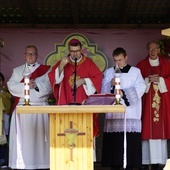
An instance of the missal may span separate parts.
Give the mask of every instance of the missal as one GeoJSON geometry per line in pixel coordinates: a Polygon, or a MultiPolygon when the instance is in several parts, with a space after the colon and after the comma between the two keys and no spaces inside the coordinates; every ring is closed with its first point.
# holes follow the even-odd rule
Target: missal
{"type": "Polygon", "coordinates": [[[87,98],[89,99],[84,100],[82,104],[85,105],[112,105],[115,101],[115,94],[95,94],[91,95],[87,98]]]}

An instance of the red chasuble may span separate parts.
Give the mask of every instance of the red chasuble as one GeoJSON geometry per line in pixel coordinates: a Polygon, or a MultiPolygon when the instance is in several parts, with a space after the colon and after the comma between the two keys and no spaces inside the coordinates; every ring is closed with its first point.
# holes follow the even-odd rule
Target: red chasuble
{"type": "Polygon", "coordinates": [[[151,66],[149,62],[149,58],[147,57],[142,61],[138,63],[137,67],[140,69],[144,79],[150,75],[154,74],[158,74],[161,77],[163,77],[168,91],[164,93],[160,93],[158,86],[158,85],[159,84],[151,83],[150,87],[149,92],[144,94],[142,98],[142,139],[170,139],[170,62],[167,60],[160,57],[159,58],[159,66],[151,66]]]}
{"type": "MultiPolygon", "coordinates": [[[[50,68],[50,66],[44,65],[40,65],[31,75],[30,79],[35,79],[42,76],[46,73],[47,73],[47,72],[50,68]]],[[[20,98],[16,96],[14,96],[14,103],[13,104],[11,113],[13,113],[13,112],[16,107],[18,103],[20,98]]],[[[24,77],[23,79],[19,82],[24,82],[24,77]]]]}
{"type": "MultiPolygon", "coordinates": [[[[59,66],[60,62],[60,61],[51,69],[53,70],[49,73],[49,77],[52,88],[53,86],[54,95],[56,99],[56,104],[58,105],[62,105],[72,103],[74,102],[73,90],[72,87],[74,79],[74,75],[75,63],[70,61],[69,62],[64,68],[64,78],[60,84],[55,84],[55,69],[59,66]]],[[[92,60],[82,55],[83,56],[81,61],[77,63],[77,74],[76,79],[86,78],[90,78],[93,84],[96,89],[96,92],[99,93],[100,91],[102,78],[102,74],[101,72],[92,60]]],[[[82,101],[88,98],[88,97],[85,92],[83,86],[81,86],[77,88],[76,95],[76,102],[78,103],[82,103],[82,101]]],[[[96,136],[99,134],[99,130],[98,123],[97,114],[93,114],[94,124],[94,136],[96,136]]]]}

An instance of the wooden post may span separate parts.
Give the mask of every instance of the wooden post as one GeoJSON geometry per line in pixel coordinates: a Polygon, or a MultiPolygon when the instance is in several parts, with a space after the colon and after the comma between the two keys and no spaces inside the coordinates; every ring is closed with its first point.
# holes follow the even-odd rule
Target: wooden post
{"type": "Polygon", "coordinates": [[[170,36],[170,28],[166,29],[163,29],[161,32],[161,34],[166,36],[170,36]]]}

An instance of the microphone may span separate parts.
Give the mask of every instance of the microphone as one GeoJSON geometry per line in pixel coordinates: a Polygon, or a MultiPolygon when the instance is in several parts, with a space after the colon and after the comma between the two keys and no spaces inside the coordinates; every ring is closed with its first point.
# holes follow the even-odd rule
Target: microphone
{"type": "Polygon", "coordinates": [[[77,70],[77,57],[74,58],[75,64],[74,77],[73,91],[74,102],[72,103],[69,104],[71,105],[81,105],[81,104],[76,102],[76,95],[77,89],[76,84],[77,70]]]}
{"type": "Polygon", "coordinates": [[[77,57],[74,57],[75,63],[74,77],[74,84],[73,91],[74,101],[76,104],[76,95],[77,89],[76,84],[77,70],[77,57]]]}

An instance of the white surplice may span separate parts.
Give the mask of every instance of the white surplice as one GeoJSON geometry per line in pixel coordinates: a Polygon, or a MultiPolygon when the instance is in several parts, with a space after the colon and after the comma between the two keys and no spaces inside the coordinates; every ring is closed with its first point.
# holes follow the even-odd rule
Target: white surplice
{"type": "MultiPolygon", "coordinates": [[[[129,103],[130,103],[130,106],[127,106],[126,109],[125,113],[106,113],[105,117],[104,126],[104,132],[109,133],[120,132],[124,132],[124,152],[123,163],[123,167],[126,168],[127,164],[127,152],[126,154],[127,149],[126,132],[132,132],[130,133],[136,132],[141,133],[141,98],[144,93],[146,87],[145,84],[144,80],[138,68],[132,66],[128,71],[129,72],[123,72],[120,78],[120,87],[125,93],[129,103]]],[[[108,69],[107,69],[104,74],[104,79],[103,77],[101,92],[104,93],[110,93],[111,87],[111,81],[115,76],[115,71],[113,67],[108,69]]],[[[121,104],[125,105],[125,102],[123,98],[121,98],[121,104]]]]}

